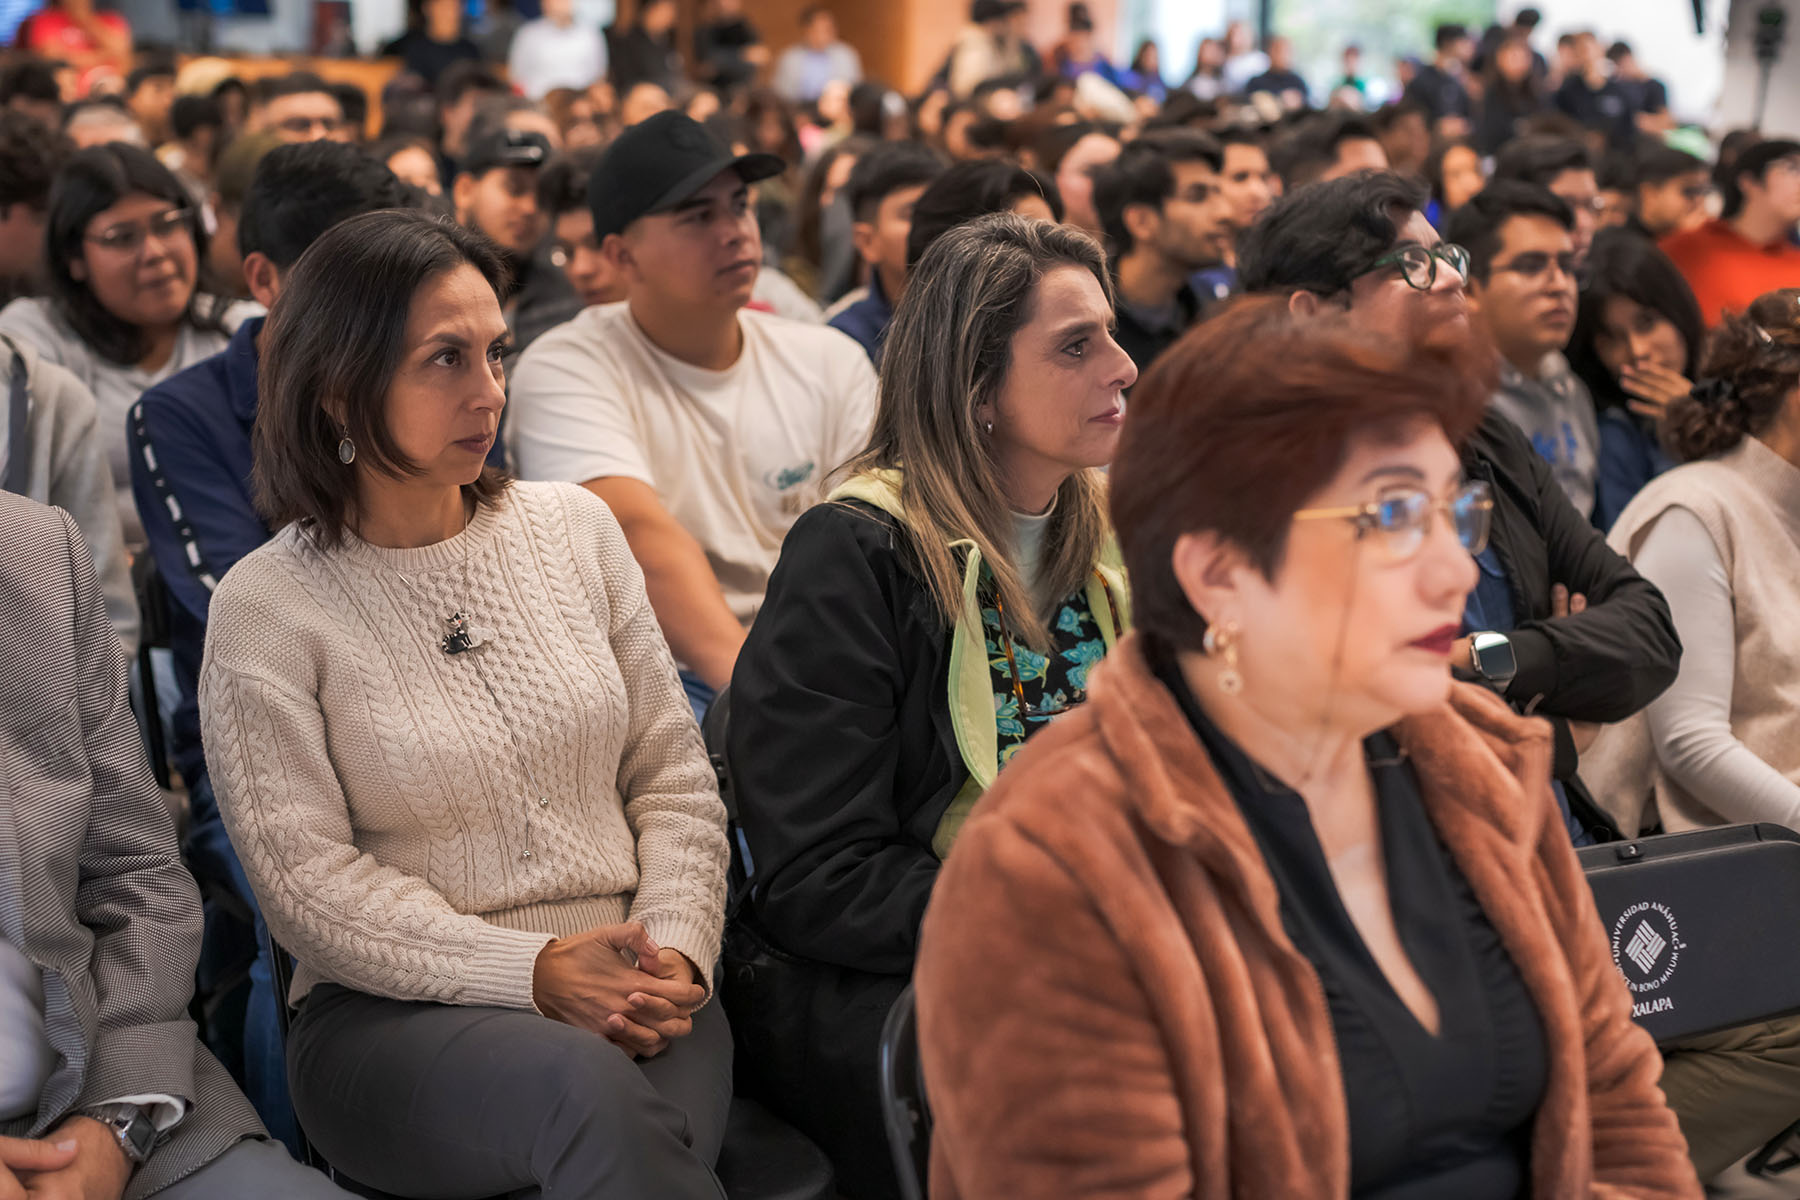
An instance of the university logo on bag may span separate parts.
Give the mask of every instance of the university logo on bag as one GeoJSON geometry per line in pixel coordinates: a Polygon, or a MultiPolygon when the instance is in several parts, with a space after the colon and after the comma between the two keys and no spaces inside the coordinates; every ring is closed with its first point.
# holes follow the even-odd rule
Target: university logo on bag
{"type": "Polygon", "coordinates": [[[1633,994],[1646,998],[1634,1000],[1633,1017],[1673,1011],[1675,1003],[1671,996],[1649,996],[1665,986],[1677,969],[1685,944],[1680,940],[1679,926],[1670,909],[1659,901],[1641,901],[1626,908],[1613,924],[1610,942],[1615,963],[1633,994]]]}

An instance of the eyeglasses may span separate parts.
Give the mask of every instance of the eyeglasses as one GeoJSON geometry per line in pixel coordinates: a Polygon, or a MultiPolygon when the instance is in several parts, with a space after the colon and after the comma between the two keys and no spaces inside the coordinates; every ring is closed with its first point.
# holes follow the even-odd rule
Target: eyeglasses
{"type": "Polygon", "coordinates": [[[141,221],[117,223],[85,239],[107,251],[122,254],[136,254],[150,236],[163,241],[178,235],[192,237],[191,217],[193,211],[185,206],[166,210],[141,221]]]}
{"type": "Polygon", "coordinates": [[[1508,264],[1493,264],[1491,272],[1510,272],[1530,280],[1535,280],[1542,276],[1554,265],[1566,278],[1577,279],[1577,261],[1574,253],[1570,251],[1553,255],[1543,252],[1530,252],[1518,255],[1508,264]]]}
{"type": "Polygon", "coordinates": [[[1431,247],[1415,243],[1402,246],[1377,259],[1370,267],[1370,273],[1392,267],[1398,267],[1405,282],[1416,290],[1425,291],[1434,286],[1437,276],[1438,264],[1441,260],[1465,280],[1469,274],[1470,255],[1468,250],[1458,244],[1443,242],[1431,247]]]}
{"type": "Polygon", "coordinates": [[[1348,520],[1356,527],[1358,538],[1375,533],[1389,563],[1400,563],[1412,559],[1423,547],[1433,514],[1442,511],[1466,552],[1478,556],[1487,546],[1494,504],[1486,482],[1468,481],[1448,500],[1439,500],[1421,488],[1406,486],[1384,488],[1373,502],[1364,505],[1300,510],[1292,516],[1297,521],[1332,519],[1348,520]]]}

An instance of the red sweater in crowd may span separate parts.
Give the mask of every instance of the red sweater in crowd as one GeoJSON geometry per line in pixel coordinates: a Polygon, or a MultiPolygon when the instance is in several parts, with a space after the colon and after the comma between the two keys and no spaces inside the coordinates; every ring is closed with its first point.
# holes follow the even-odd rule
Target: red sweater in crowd
{"type": "Polygon", "coordinates": [[[1777,288],[1800,287],[1800,250],[1785,238],[1764,246],[1750,242],[1723,220],[1713,220],[1695,229],[1678,232],[1663,239],[1659,245],[1680,270],[1694,292],[1708,326],[1718,324],[1727,312],[1743,312],[1758,296],[1777,288]]]}

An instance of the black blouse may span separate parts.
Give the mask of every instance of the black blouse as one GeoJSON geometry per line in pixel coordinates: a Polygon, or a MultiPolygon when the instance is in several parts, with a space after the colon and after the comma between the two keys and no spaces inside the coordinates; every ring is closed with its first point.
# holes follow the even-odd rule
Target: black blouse
{"type": "Polygon", "coordinates": [[[1547,1056],[1541,1021],[1515,965],[1424,811],[1415,773],[1390,733],[1367,738],[1365,751],[1375,792],[1390,901],[1400,940],[1439,1008],[1439,1034],[1431,1035],[1399,998],[1362,940],[1339,896],[1303,799],[1253,762],[1204,715],[1170,653],[1155,655],[1156,674],[1176,697],[1244,816],[1278,888],[1284,929],[1317,971],[1324,986],[1344,1081],[1349,1118],[1352,1196],[1372,1200],[1511,1200],[1529,1193],[1530,1130],[1546,1084],[1547,1056]]]}

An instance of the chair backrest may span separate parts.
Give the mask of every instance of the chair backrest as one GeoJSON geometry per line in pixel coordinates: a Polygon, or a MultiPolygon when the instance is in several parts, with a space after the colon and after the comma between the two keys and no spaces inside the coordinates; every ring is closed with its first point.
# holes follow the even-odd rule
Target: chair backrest
{"type": "Polygon", "coordinates": [[[919,1055],[914,992],[910,984],[895,1001],[885,1021],[879,1044],[879,1086],[886,1132],[903,1200],[924,1200],[928,1176],[932,1120],[926,1096],[919,1055]]]}
{"type": "Polygon", "coordinates": [[[727,916],[734,919],[749,893],[752,868],[747,843],[738,825],[738,811],[727,753],[731,699],[728,686],[718,691],[707,709],[701,724],[701,731],[728,820],[727,834],[730,847],[728,873],[727,916]]]}
{"type": "Polygon", "coordinates": [[[137,659],[143,693],[143,710],[139,717],[154,776],[159,786],[166,790],[172,786],[171,762],[162,724],[151,653],[152,649],[167,649],[170,645],[169,594],[153,556],[143,552],[134,558],[130,572],[140,620],[137,659]]]}
{"type": "Polygon", "coordinates": [[[728,685],[718,691],[708,707],[700,726],[704,744],[716,776],[721,797],[725,805],[728,818],[735,824],[738,815],[734,795],[732,791],[727,756],[727,740],[730,710],[730,689],[728,685]]]}
{"type": "Polygon", "coordinates": [[[1800,1011],[1800,972],[1789,968],[1800,959],[1800,869],[1800,834],[1777,825],[1765,823],[1699,830],[1584,848],[1578,852],[1617,965],[1633,995],[1635,1020],[1662,1044],[1800,1011]]]}

